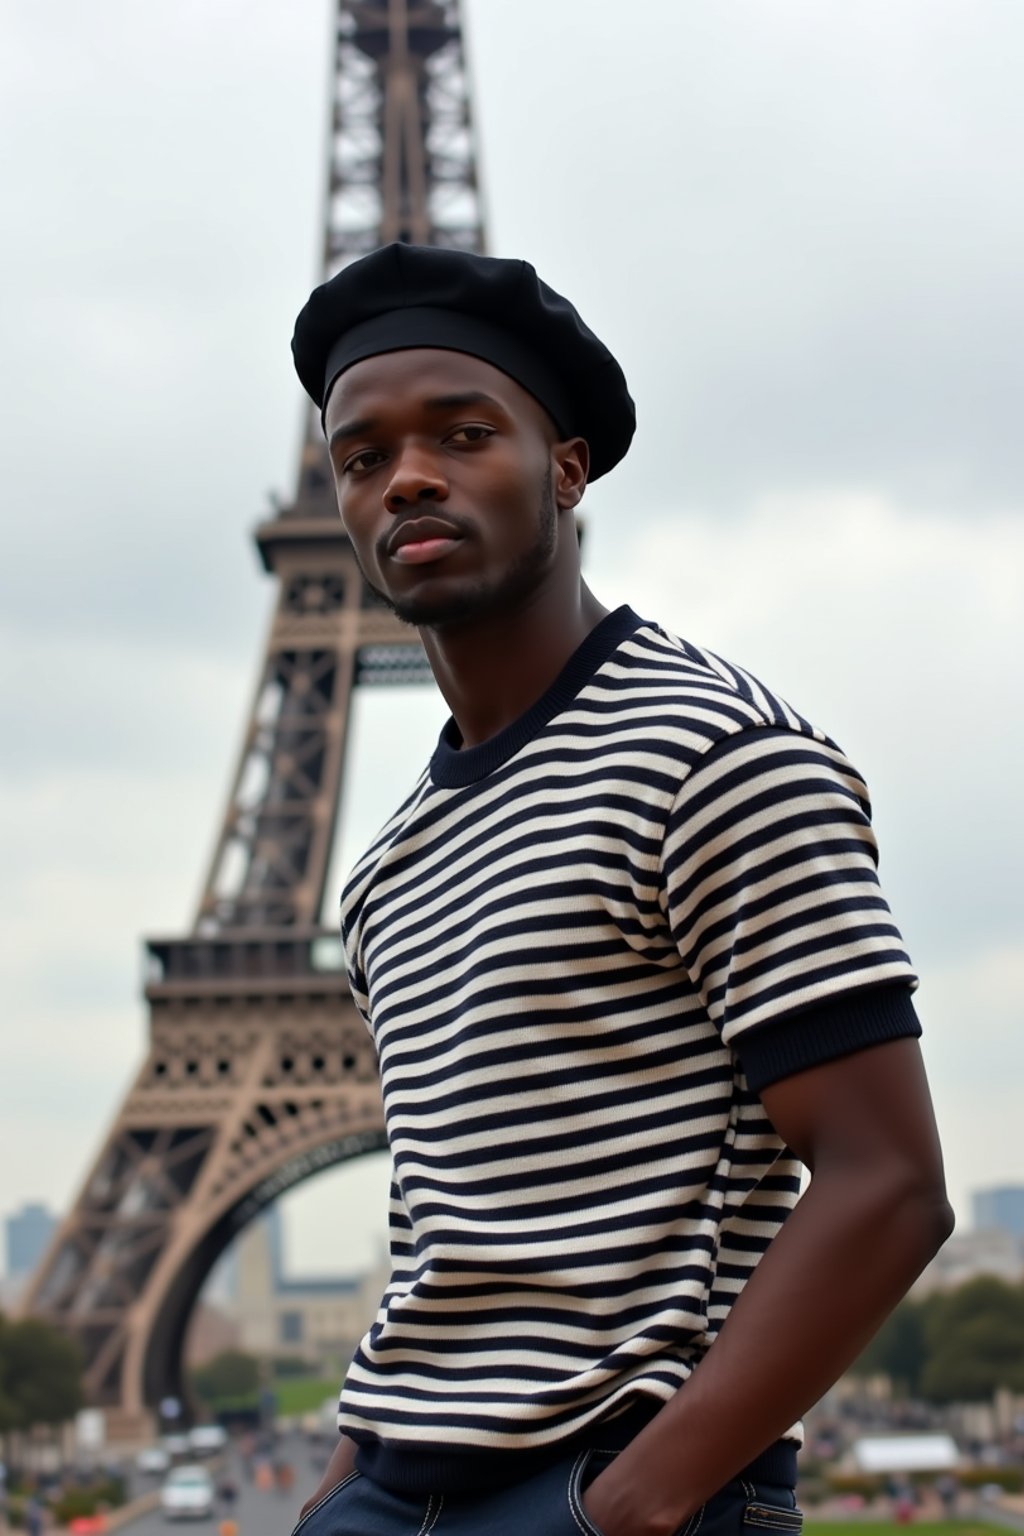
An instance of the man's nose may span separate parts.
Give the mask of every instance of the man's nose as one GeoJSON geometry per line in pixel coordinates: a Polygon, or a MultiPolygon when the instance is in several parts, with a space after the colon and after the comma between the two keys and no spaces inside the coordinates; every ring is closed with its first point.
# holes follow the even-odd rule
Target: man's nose
{"type": "Polygon", "coordinates": [[[397,512],[410,505],[425,501],[443,501],[448,496],[448,484],[435,455],[420,449],[409,447],[395,459],[392,473],[384,492],[385,503],[390,511],[397,512]]]}

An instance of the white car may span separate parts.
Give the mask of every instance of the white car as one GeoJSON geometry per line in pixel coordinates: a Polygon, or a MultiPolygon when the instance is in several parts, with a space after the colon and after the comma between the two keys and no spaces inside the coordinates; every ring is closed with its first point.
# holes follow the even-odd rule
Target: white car
{"type": "Polygon", "coordinates": [[[142,1474],[151,1475],[161,1475],[167,1472],[171,1465],[171,1455],[163,1446],[152,1446],[143,1449],[138,1452],[135,1463],[137,1471],[142,1474]]]}
{"type": "Polygon", "coordinates": [[[225,1449],[228,1443],[228,1432],[219,1424],[206,1424],[193,1427],[188,1433],[188,1440],[192,1452],[201,1455],[212,1455],[225,1449]]]}
{"type": "Polygon", "coordinates": [[[195,1464],[179,1466],[170,1472],[161,1490],[160,1503],[164,1516],[169,1519],[188,1518],[208,1518],[214,1513],[215,1491],[213,1480],[205,1467],[195,1464]]]}

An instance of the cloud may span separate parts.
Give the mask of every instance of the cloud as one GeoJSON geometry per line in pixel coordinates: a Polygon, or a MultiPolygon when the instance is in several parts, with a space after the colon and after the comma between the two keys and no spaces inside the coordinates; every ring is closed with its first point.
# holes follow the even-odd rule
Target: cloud
{"type": "Polygon", "coordinates": [[[655,47],[624,47],[619,13],[597,14],[526,0],[513,9],[470,7],[485,161],[499,252],[529,255],[556,286],[561,283],[623,361],[640,409],[637,452],[619,483],[637,519],[664,498],[666,485],[730,510],[771,486],[789,491],[830,478],[884,486],[901,499],[996,507],[1014,500],[1024,476],[1024,447],[1014,411],[1024,380],[1019,346],[1024,300],[1018,277],[1024,241],[1024,204],[1007,196],[1024,115],[1013,63],[1024,41],[1024,16],[989,0],[967,10],[956,3],[787,3],[644,7],[655,47]],[[543,109],[543,140],[523,121],[521,82],[526,74],[543,109]]]}

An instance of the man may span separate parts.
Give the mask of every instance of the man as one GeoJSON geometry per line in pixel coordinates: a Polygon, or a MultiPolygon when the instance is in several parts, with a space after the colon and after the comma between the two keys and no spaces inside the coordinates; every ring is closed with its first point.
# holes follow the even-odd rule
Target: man
{"type": "Polygon", "coordinates": [[[581,580],[574,514],[588,481],[610,470],[629,448],[635,416],[619,365],[572,308],[524,263],[393,245],[361,259],[314,293],[298,320],[292,348],[301,380],[322,411],[343,523],[367,581],[419,633],[452,715],[427,769],[351,875],[342,900],[342,928],[353,996],[376,1040],[394,1172],[390,1221],[394,1275],[341,1391],[339,1447],[303,1518],[307,1536],[567,1536],[799,1530],[793,1492],[800,1417],[854,1358],[952,1228],[910,993],[916,980],[877,882],[866,789],[837,746],[749,675],[623,608],[609,613],[581,580]],[[802,1162],[813,1177],[797,1206],[802,1162]]]}

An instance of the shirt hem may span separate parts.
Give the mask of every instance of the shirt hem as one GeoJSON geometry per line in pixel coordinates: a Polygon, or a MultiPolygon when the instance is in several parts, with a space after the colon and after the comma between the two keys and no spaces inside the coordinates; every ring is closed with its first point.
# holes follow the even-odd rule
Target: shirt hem
{"type": "MultiPolygon", "coordinates": [[[[520,1482],[560,1460],[588,1447],[618,1453],[654,1418],[665,1404],[653,1399],[635,1405],[615,1419],[592,1424],[568,1437],[540,1450],[456,1450],[435,1446],[407,1446],[369,1438],[359,1441],[355,1461],[358,1471],[390,1492],[407,1495],[474,1493],[520,1482]]],[[[790,1488],[796,1488],[798,1442],[784,1436],[735,1475],[751,1482],[790,1488]]],[[[353,1439],[360,1432],[344,1431],[353,1439]]]]}

